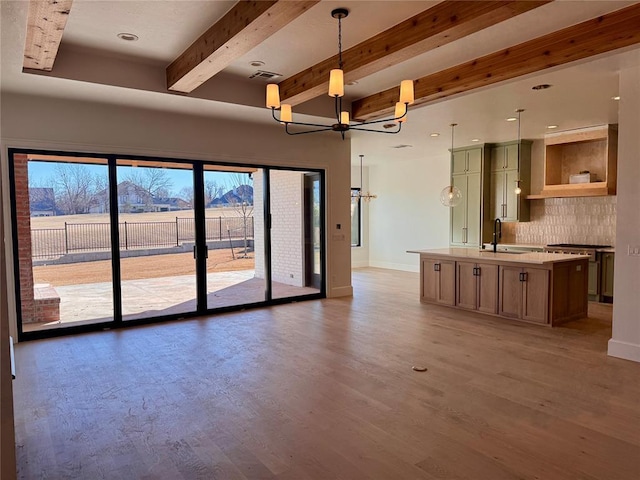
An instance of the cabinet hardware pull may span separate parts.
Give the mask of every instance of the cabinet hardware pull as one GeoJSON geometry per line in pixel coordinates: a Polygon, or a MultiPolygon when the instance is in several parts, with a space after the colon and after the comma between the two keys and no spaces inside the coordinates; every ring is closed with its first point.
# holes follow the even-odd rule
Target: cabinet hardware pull
{"type": "Polygon", "coordinates": [[[440,265],[439,263],[435,263],[434,266],[434,271],[435,271],[439,272],[440,270],[440,265]]]}
{"type": "Polygon", "coordinates": [[[476,267],[476,276],[480,276],[481,270],[481,268],[480,267],[476,267]]]}
{"type": "Polygon", "coordinates": [[[524,273],[520,272],[522,273],[519,273],[519,281],[522,282],[524,281],[524,273]]]}

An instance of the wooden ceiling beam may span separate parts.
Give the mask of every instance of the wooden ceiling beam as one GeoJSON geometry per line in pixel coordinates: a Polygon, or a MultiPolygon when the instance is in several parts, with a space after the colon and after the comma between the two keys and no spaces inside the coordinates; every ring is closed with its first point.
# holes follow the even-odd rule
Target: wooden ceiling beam
{"type": "MultiPolygon", "coordinates": [[[[462,38],[473,33],[550,2],[552,0],[534,1],[468,1],[446,0],[343,52],[343,67],[345,82],[355,81],[407,60],[417,55],[462,38]]],[[[338,66],[338,54],[321,62],[280,82],[279,87],[282,100],[293,105],[299,104],[326,93],[329,72],[338,66]]]]}
{"type": "Polygon", "coordinates": [[[47,71],[51,71],[60,45],[73,0],[30,0],[28,9],[27,25],[23,64],[23,68],[47,71]]]}
{"type": "Polygon", "coordinates": [[[167,84],[168,90],[189,93],[229,65],[237,58],[245,54],[316,4],[319,0],[300,1],[296,0],[261,0],[257,1],[241,0],[223,17],[201,36],[166,69],[167,84]]]}
{"type": "MultiPolygon", "coordinates": [[[[572,62],[640,43],[640,3],[552,33],[415,80],[415,106],[424,104],[475,89],[572,62]]],[[[399,93],[398,88],[392,88],[355,101],[352,105],[352,115],[354,119],[366,120],[393,113],[399,93]]]]}

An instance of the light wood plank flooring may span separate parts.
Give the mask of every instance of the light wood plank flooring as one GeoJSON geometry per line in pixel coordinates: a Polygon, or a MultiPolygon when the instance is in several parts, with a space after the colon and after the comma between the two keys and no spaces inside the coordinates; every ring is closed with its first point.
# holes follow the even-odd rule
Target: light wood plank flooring
{"type": "Polygon", "coordinates": [[[640,365],[606,356],[611,312],[608,306],[592,305],[590,318],[551,329],[418,303],[419,274],[376,269],[354,270],[355,297],[298,303],[186,321],[18,344],[16,351],[18,376],[14,383],[19,473],[21,479],[277,479],[281,480],[450,479],[637,480],[640,476],[640,365]],[[412,365],[427,366],[427,372],[413,372],[412,365]]]}

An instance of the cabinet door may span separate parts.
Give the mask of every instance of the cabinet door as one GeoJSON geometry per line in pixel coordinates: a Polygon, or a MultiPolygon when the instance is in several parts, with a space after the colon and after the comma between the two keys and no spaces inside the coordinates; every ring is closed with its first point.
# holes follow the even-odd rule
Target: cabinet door
{"type": "Polygon", "coordinates": [[[520,196],[515,194],[516,182],[519,175],[517,170],[506,170],[504,174],[505,183],[504,187],[505,197],[505,221],[517,221],[519,218],[519,208],[520,196]]]}
{"type": "Polygon", "coordinates": [[[548,319],[549,278],[549,274],[548,270],[528,268],[523,271],[525,276],[523,283],[524,292],[522,319],[539,323],[547,323],[548,319]]]}
{"type": "Polygon", "coordinates": [[[482,168],[482,148],[474,148],[467,151],[467,173],[480,173],[482,168]]]}
{"type": "Polygon", "coordinates": [[[491,172],[495,172],[504,170],[505,162],[505,148],[502,146],[499,146],[491,148],[491,155],[490,164],[491,172]]]}
{"type": "Polygon", "coordinates": [[[518,147],[517,143],[512,145],[508,145],[504,147],[504,168],[507,170],[519,170],[518,147]]]}
{"type": "Polygon", "coordinates": [[[455,280],[456,272],[455,261],[439,260],[439,264],[437,298],[438,303],[454,306],[455,304],[455,280]]]}
{"type": "Polygon", "coordinates": [[[468,200],[467,187],[467,179],[466,175],[456,175],[452,177],[452,185],[459,188],[462,193],[462,201],[458,206],[450,208],[451,214],[451,225],[450,240],[451,244],[464,245],[467,236],[466,225],[467,204],[468,200]]]}
{"type": "Polygon", "coordinates": [[[467,169],[467,162],[466,151],[462,150],[463,151],[455,151],[453,154],[453,158],[451,168],[451,175],[457,175],[466,173],[467,169]]]}
{"type": "Polygon", "coordinates": [[[503,205],[504,203],[505,175],[503,170],[491,173],[490,188],[490,208],[491,222],[497,218],[503,219],[504,209],[503,205]]]}
{"type": "Polygon", "coordinates": [[[614,253],[604,253],[602,256],[602,263],[601,292],[601,296],[613,297],[614,291],[614,253]]]}
{"type": "Polygon", "coordinates": [[[523,288],[520,275],[522,273],[522,269],[518,267],[504,266],[499,266],[499,300],[498,311],[499,315],[517,319],[522,318],[523,288]]]}
{"type": "Polygon", "coordinates": [[[499,273],[498,265],[486,264],[478,264],[476,280],[478,288],[477,309],[482,312],[487,313],[496,314],[498,310],[498,283],[499,273]]]}
{"type": "Polygon", "coordinates": [[[467,234],[466,243],[470,246],[480,246],[481,242],[480,234],[481,232],[481,200],[481,173],[467,174],[467,226],[467,234]]]}
{"type": "Polygon", "coordinates": [[[457,261],[456,266],[457,277],[456,280],[457,287],[456,296],[456,305],[461,308],[473,310],[477,310],[477,301],[478,291],[475,273],[476,266],[475,262],[463,262],[457,261]]]}
{"type": "Polygon", "coordinates": [[[435,266],[438,263],[436,259],[424,258],[421,261],[421,301],[428,301],[433,302],[437,301],[437,293],[439,276],[435,266]]]}

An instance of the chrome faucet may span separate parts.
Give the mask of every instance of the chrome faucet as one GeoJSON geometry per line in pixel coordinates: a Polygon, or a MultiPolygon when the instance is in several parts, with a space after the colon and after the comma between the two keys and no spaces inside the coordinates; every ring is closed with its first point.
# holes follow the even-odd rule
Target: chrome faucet
{"type": "Polygon", "coordinates": [[[497,249],[498,239],[501,238],[501,221],[498,217],[494,221],[493,240],[491,243],[493,247],[493,253],[497,252],[497,249]]]}

